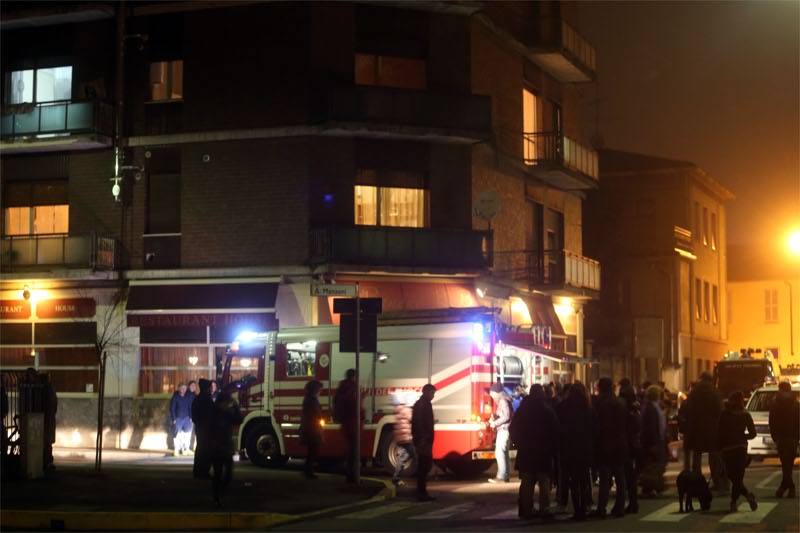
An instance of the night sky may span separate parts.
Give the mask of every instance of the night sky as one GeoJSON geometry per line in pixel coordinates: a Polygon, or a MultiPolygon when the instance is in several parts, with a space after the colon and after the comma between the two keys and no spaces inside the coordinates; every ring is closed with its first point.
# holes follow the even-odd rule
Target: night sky
{"type": "MultiPolygon", "coordinates": [[[[800,227],[800,37],[800,2],[580,2],[578,28],[598,49],[600,132],[605,147],[691,161],[705,169],[738,197],[727,206],[729,243],[735,244],[756,244],[765,238],[782,240],[790,227],[800,227]]],[[[588,107],[587,121],[594,127],[594,107],[588,107]]],[[[590,106],[595,91],[587,87],[584,92],[590,106]]]]}

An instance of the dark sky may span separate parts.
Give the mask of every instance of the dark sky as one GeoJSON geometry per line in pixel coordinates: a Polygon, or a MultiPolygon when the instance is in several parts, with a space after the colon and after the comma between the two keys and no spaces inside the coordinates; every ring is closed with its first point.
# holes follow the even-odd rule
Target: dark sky
{"type": "MultiPolygon", "coordinates": [[[[727,206],[729,242],[742,244],[782,240],[790,227],[800,227],[800,1],[771,2],[580,2],[578,30],[597,47],[600,97],[600,129],[605,147],[691,161],[703,168],[738,197],[727,206]]],[[[586,87],[586,95],[593,95],[592,88],[586,87]]]]}

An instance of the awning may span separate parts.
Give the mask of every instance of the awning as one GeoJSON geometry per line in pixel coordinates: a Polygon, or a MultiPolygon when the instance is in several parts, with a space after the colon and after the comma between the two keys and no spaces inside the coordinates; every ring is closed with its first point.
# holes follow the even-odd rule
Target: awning
{"type": "Polygon", "coordinates": [[[126,309],[128,327],[178,327],[251,325],[270,330],[276,329],[275,310],[279,282],[273,281],[181,280],[131,281],[126,309]]]}
{"type": "Polygon", "coordinates": [[[569,354],[560,351],[547,349],[540,346],[530,345],[520,342],[509,343],[505,341],[505,344],[517,349],[530,352],[534,354],[555,362],[570,364],[599,364],[599,359],[581,357],[573,354],[569,354]]]}
{"type": "Polygon", "coordinates": [[[560,320],[554,309],[552,300],[549,296],[531,295],[519,296],[525,303],[528,309],[533,325],[550,327],[553,335],[564,335],[564,330],[560,320]]]}

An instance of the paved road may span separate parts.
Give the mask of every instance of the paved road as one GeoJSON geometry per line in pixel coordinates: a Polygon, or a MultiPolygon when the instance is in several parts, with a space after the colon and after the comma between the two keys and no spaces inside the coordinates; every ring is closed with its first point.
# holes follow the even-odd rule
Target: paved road
{"type": "MultiPolygon", "coordinates": [[[[507,485],[491,485],[480,479],[461,481],[444,478],[431,482],[430,491],[438,500],[428,503],[418,503],[413,497],[413,485],[400,488],[398,499],[322,516],[317,519],[276,527],[280,531],[522,531],[533,529],[545,531],[668,531],[769,531],[792,532],[800,531],[798,500],[774,499],[774,493],[780,481],[779,467],[772,461],[750,466],[744,484],[755,491],[759,504],[757,512],[751,512],[744,499],[740,500],[740,512],[728,514],[729,497],[715,497],[710,511],[679,515],[674,479],[678,471],[677,464],[671,464],[668,471],[669,489],[658,498],[641,500],[639,513],[620,519],[609,518],[582,522],[571,522],[566,513],[545,524],[537,520],[524,522],[517,519],[516,494],[519,485],[513,481],[507,485]]],[[[795,483],[800,486],[797,467],[794,469],[795,483]]]]}

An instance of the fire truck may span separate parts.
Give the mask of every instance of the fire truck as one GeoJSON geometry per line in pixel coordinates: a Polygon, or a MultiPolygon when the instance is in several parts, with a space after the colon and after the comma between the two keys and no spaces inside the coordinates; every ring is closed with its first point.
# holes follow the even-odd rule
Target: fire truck
{"type": "MultiPolygon", "coordinates": [[[[445,323],[378,326],[378,352],[360,354],[360,385],[365,416],[361,445],[362,460],[372,460],[393,472],[398,451],[393,439],[394,399],[411,406],[419,396],[423,385],[430,382],[438,389],[433,402],[435,421],[434,459],[445,468],[458,473],[479,473],[492,465],[494,434],[487,423],[494,411],[487,388],[495,381],[527,389],[531,383],[548,378],[547,365],[556,358],[505,344],[497,333],[497,324],[493,317],[483,314],[445,323]]],[[[324,444],[320,451],[321,458],[343,457],[346,445],[332,416],[334,394],[347,369],[356,367],[353,353],[339,353],[339,326],[325,326],[284,328],[276,332],[242,333],[217,363],[217,374],[223,389],[233,390],[245,418],[233,437],[236,448],[254,464],[266,467],[281,467],[291,458],[304,458],[305,448],[300,442],[299,429],[305,384],[314,379],[324,383],[319,398],[324,414],[324,444]]]]}

